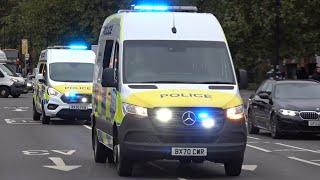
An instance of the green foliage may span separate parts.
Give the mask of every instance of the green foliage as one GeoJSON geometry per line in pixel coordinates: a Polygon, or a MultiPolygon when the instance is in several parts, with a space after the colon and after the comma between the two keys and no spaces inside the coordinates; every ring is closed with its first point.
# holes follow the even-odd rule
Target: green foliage
{"type": "MultiPolygon", "coordinates": [[[[26,38],[30,40],[31,45],[37,52],[49,45],[60,44],[65,44],[74,40],[84,40],[93,44],[97,43],[99,33],[102,24],[106,17],[114,13],[119,9],[128,8],[130,4],[136,3],[136,0],[29,0],[0,0],[0,44],[3,44],[3,35],[5,30],[6,41],[7,47],[18,48],[19,44],[21,38],[26,38]]],[[[221,23],[225,32],[236,65],[254,71],[262,64],[261,59],[272,61],[275,55],[275,1],[247,0],[176,0],[171,0],[172,5],[196,5],[201,12],[206,12],[213,13],[221,23]]],[[[320,15],[320,1],[312,0],[281,0],[281,57],[310,57],[317,53],[320,54],[320,23],[319,19],[320,15]]]]}

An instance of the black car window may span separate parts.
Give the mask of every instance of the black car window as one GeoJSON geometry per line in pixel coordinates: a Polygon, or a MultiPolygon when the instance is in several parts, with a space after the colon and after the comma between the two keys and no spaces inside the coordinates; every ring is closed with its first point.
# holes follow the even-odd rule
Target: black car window
{"type": "Polygon", "coordinates": [[[265,92],[271,93],[272,91],[272,87],[273,87],[272,83],[269,82],[267,83],[266,84],[264,91],[265,92]]]}
{"type": "Polygon", "coordinates": [[[256,92],[256,94],[258,94],[262,92],[265,92],[266,90],[267,84],[268,86],[268,81],[264,81],[260,86],[256,92]]]}

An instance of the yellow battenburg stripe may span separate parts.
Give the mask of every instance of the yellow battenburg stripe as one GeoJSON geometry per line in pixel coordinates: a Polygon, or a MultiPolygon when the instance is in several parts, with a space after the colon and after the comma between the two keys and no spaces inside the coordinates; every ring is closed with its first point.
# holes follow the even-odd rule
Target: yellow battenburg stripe
{"type": "Polygon", "coordinates": [[[148,108],[161,107],[217,107],[225,109],[241,105],[243,104],[241,97],[233,92],[229,93],[230,92],[224,92],[212,90],[153,90],[149,91],[133,93],[126,98],[124,102],[148,108]]]}

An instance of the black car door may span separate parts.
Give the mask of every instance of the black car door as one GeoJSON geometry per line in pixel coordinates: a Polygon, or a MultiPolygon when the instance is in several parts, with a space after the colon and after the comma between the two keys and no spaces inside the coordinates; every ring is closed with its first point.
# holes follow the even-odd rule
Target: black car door
{"type": "Polygon", "coordinates": [[[262,121],[263,114],[262,107],[262,99],[258,95],[264,91],[264,87],[266,86],[267,82],[263,82],[256,92],[252,100],[251,109],[253,117],[255,119],[255,123],[257,126],[261,126],[260,125],[263,120],[262,121]]]}
{"type": "Polygon", "coordinates": [[[269,98],[261,98],[261,116],[262,114],[260,126],[265,127],[263,128],[269,129],[270,121],[271,112],[272,108],[272,96],[273,84],[272,82],[268,82],[264,88],[264,93],[268,94],[269,96],[269,98]]]}

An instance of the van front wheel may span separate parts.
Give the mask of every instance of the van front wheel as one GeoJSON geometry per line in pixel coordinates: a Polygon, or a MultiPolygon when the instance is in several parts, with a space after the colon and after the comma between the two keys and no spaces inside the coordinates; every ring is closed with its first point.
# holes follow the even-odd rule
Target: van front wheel
{"type": "Polygon", "coordinates": [[[0,98],[8,98],[10,93],[9,89],[6,87],[0,87],[0,98]]]}
{"type": "Polygon", "coordinates": [[[232,162],[224,163],[225,173],[228,176],[239,176],[241,174],[242,166],[242,162],[234,161],[232,162]]]}
{"type": "Polygon", "coordinates": [[[124,157],[122,151],[121,153],[120,144],[116,144],[114,147],[113,151],[114,155],[114,158],[117,170],[119,176],[126,177],[131,176],[132,174],[133,166],[133,162],[130,160],[124,157]]]}

